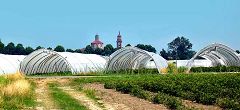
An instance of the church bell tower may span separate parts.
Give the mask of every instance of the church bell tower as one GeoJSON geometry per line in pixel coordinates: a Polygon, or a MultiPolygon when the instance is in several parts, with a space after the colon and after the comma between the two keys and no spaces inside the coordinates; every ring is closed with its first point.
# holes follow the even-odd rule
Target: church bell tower
{"type": "Polygon", "coordinates": [[[120,33],[120,32],[119,30],[119,35],[118,33],[116,44],[117,42],[117,48],[122,48],[122,37],[120,33]]]}

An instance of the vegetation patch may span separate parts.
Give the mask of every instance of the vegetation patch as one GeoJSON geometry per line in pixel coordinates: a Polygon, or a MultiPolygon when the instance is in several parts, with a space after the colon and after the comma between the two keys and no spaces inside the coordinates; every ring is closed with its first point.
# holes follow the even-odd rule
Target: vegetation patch
{"type": "Polygon", "coordinates": [[[240,67],[238,66],[217,66],[215,67],[192,67],[190,71],[194,73],[199,73],[202,72],[200,73],[205,72],[240,72],[240,67]]]}
{"type": "Polygon", "coordinates": [[[48,86],[51,94],[54,100],[59,106],[60,107],[63,109],[70,110],[87,110],[87,108],[83,105],[79,103],[81,102],[77,102],[79,101],[75,99],[71,97],[71,96],[60,89],[59,89],[57,84],[55,83],[49,83],[48,86]]]}
{"type": "Polygon", "coordinates": [[[35,89],[35,85],[34,83],[27,80],[20,74],[18,73],[16,74],[4,76],[0,76],[0,108],[7,109],[18,109],[31,108],[35,107],[36,104],[35,99],[35,95],[34,91],[35,89]]]}
{"type": "MultiPolygon", "coordinates": [[[[110,89],[115,89],[124,93],[131,94],[140,98],[146,99],[147,100],[152,99],[150,95],[144,91],[149,91],[156,94],[160,93],[168,95],[168,97],[179,97],[181,99],[190,100],[194,102],[201,103],[207,105],[218,105],[223,108],[230,109],[238,109],[240,100],[240,73],[225,73],[217,74],[205,73],[203,74],[176,74],[154,75],[155,74],[149,75],[122,75],[117,77],[113,76],[97,78],[83,78],[74,80],[75,83],[90,83],[94,82],[103,83],[105,88],[110,89]]],[[[174,98],[169,98],[168,102],[169,101],[178,103],[178,101],[171,101],[176,99],[174,98]]],[[[175,105],[180,105],[179,103],[175,105]]],[[[168,103],[164,102],[166,104],[168,103]]]]}

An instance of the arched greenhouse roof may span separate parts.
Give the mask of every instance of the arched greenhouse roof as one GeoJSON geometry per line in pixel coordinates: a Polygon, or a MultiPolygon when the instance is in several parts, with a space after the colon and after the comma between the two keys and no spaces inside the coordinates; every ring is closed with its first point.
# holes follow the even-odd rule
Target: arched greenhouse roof
{"type": "Polygon", "coordinates": [[[227,46],[222,44],[216,43],[213,44],[209,45],[205,47],[195,54],[189,61],[187,65],[189,67],[189,71],[190,69],[193,65],[194,60],[199,56],[211,61],[212,62],[212,66],[224,65],[225,66],[240,66],[240,58],[239,56],[234,50],[227,46]]]}
{"type": "Polygon", "coordinates": [[[155,64],[155,65],[159,72],[160,74],[160,70],[163,68],[166,68],[168,65],[166,60],[159,55],[154,53],[143,50],[135,47],[130,47],[130,46],[118,50],[112,54],[111,54],[107,63],[106,70],[109,71],[123,70],[128,69],[134,69],[145,68],[149,61],[150,63],[151,59],[155,64]]]}
{"type": "Polygon", "coordinates": [[[8,55],[0,54],[0,75],[5,74],[13,74],[17,73],[19,69],[19,66],[20,62],[26,57],[23,55],[8,55]]]}
{"type": "Polygon", "coordinates": [[[40,49],[36,51],[35,51],[29,55],[24,59],[20,65],[20,71],[25,74],[47,73],[60,72],[72,72],[73,74],[82,73],[94,72],[99,71],[103,71],[105,67],[106,61],[104,58],[98,55],[92,54],[71,53],[69,52],[57,52],[50,50],[44,49],[40,49]]]}

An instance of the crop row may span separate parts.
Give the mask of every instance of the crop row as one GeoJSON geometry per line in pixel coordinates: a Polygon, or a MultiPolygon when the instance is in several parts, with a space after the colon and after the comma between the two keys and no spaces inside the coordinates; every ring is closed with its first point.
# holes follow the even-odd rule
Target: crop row
{"type": "Polygon", "coordinates": [[[215,67],[192,67],[190,71],[195,73],[204,72],[240,72],[240,67],[238,66],[228,66],[230,67],[224,66],[217,66],[215,67]]]}
{"type": "Polygon", "coordinates": [[[135,93],[133,88],[138,88],[143,91],[148,91],[155,94],[160,93],[165,94],[169,96],[177,97],[188,100],[208,105],[217,105],[223,108],[232,109],[240,109],[240,74],[236,73],[232,73],[210,74],[205,73],[203,74],[178,74],[156,75],[132,75],[117,77],[112,77],[114,76],[102,78],[88,79],[84,79],[86,80],[81,79],[82,82],[87,82],[87,80],[90,82],[98,82],[105,83],[105,88],[117,88],[115,89],[121,91],[124,93],[129,93],[134,94],[145,99],[149,99],[147,94],[146,96],[144,92],[139,92],[135,93]]]}

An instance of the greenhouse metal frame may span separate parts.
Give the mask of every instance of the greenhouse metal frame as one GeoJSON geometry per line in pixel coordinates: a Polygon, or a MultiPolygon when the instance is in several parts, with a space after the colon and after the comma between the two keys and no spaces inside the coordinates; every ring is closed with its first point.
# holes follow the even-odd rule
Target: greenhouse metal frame
{"type": "Polygon", "coordinates": [[[40,49],[36,51],[35,51],[29,55],[21,62],[20,67],[20,72],[26,74],[33,74],[40,73],[38,74],[45,73],[64,72],[72,72],[73,74],[84,73],[94,72],[99,71],[103,71],[105,67],[106,61],[104,58],[99,55],[91,54],[72,53],[68,52],[57,52],[50,50],[44,49],[40,49]]]}
{"type": "Polygon", "coordinates": [[[118,50],[112,54],[111,54],[107,63],[106,70],[109,71],[123,70],[130,69],[136,69],[145,68],[148,62],[149,62],[152,60],[155,64],[156,68],[157,68],[159,73],[161,73],[161,69],[166,68],[167,68],[168,65],[166,60],[159,55],[154,53],[150,52],[140,49],[139,49],[135,47],[130,47],[130,46],[118,50]]]}
{"type": "Polygon", "coordinates": [[[212,66],[217,66],[221,65],[228,66],[240,66],[240,58],[239,56],[234,50],[227,46],[222,44],[216,43],[209,45],[202,49],[193,56],[189,61],[187,65],[188,69],[190,70],[193,65],[194,60],[198,57],[198,56],[206,59],[211,61],[212,62],[212,66]]]}

